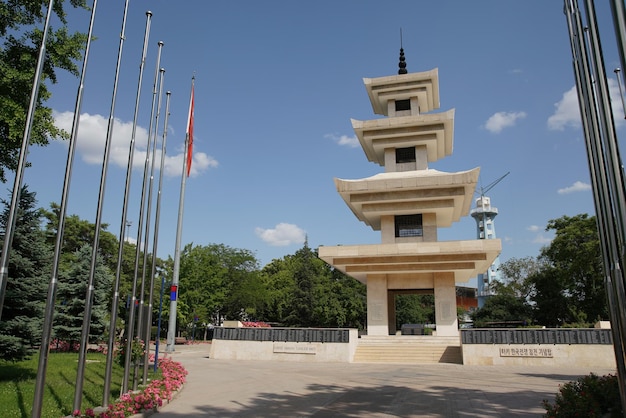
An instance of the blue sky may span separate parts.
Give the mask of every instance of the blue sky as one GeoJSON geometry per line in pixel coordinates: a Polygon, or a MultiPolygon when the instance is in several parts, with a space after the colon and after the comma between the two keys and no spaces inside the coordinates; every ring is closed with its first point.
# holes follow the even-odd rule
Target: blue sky
{"type": "MultiPolygon", "coordinates": [[[[254,252],[262,266],[299,249],[306,235],[310,246],[380,243],[380,234],[357,220],[336,191],[332,178],[357,179],[383,172],[383,168],[368,162],[352,131],[350,119],[375,119],[361,78],[396,75],[401,31],[409,73],[439,68],[441,111],[455,109],[454,154],[429,166],[449,173],[481,167],[480,185],[485,186],[509,172],[488,194],[499,211],[495,229],[503,244],[501,262],[513,257],[536,256],[552,237],[543,230],[550,218],[594,212],[587,162],[577,106],[565,16],[562,1],[383,1],[357,0],[303,2],[287,1],[201,1],[131,0],[129,8],[116,107],[112,152],[102,217],[114,234],[119,235],[124,183],[147,9],[152,12],[149,46],[141,91],[140,114],[128,219],[133,222],[129,235],[136,237],[158,41],[164,41],[160,65],[165,69],[164,90],[172,91],[159,234],[158,255],[173,255],[191,77],[195,73],[195,150],[191,177],[187,180],[182,243],[206,244],[220,243],[254,252]]],[[[124,1],[99,1],[86,79],[68,213],[95,220],[103,147],[109,113],[124,1]]],[[[37,193],[41,207],[60,200],[68,144],[57,141],[44,148],[31,147],[24,183],[37,193]]],[[[59,124],[69,131],[79,79],[61,73],[50,102],[59,124]]],[[[606,64],[611,85],[617,90],[613,69],[619,66],[608,4],[598,6],[606,64]]],[[[475,239],[475,221],[470,216],[438,233],[441,240],[475,239]]],[[[87,32],[90,12],[72,11],[69,16],[71,27],[87,32]]],[[[158,128],[159,148],[163,129],[165,98],[158,128]]],[[[10,179],[1,197],[13,186],[10,179]]]]}

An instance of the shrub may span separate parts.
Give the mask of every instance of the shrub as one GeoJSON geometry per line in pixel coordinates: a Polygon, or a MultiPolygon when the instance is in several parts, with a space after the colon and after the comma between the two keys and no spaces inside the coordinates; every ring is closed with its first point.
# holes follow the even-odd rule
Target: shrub
{"type": "MultiPolygon", "coordinates": [[[[145,354],[145,345],[143,341],[139,337],[135,337],[131,343],[131,351],[130,362],[136,364],[140,364],[145,354]]],[[[126,347],[127,341],[122,341],[119,345],[119,350],[117,353],[117,360],[119,364],[123,367],[125,366],[126,356],[126,347]]]]}
{"type": "Polygon", "coordinates": [[[543,405],[547,412],[544,416],[549,418],[556,417],[572,417],[577,416],[593,418],[594,417],[622,417],[622,413],[618,381],[617,376],[612,374],[601,376],[592,373],[577,380],[565,384],[560,387],[553,404],[546,400],[543,401],[543,405]]]}

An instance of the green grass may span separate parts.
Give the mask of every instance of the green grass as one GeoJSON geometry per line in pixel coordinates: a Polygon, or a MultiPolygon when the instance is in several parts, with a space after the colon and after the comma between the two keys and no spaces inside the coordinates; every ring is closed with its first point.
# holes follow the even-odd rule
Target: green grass
{"type": "MultiPolygon", "coordinates": [[[[5,418],[30,418],[33,402],[39,355],[29,360],[15,363],[0,361],[0,417],[5,418]]],[[[49,353],[41,417],[46,418],[59,418],[63,416],[71,415],[75,390],[78,358],[78,353],[49,353]]],[[[98,353],[88,353],[85,367],[82,404],[82,410],[102,405],[106,359],[105,355],[98,353]]],[[[115,363],[112,370],[110,403],[118,397],[123,377],[123,369],[115,363]]]]}

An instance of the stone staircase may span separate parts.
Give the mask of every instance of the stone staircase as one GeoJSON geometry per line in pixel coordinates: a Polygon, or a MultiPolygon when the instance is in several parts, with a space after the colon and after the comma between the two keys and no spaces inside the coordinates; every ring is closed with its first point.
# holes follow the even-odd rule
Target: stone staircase
{"type": "Polygon", "coordinates": [[[459,337],[408,336],[362,336],[359,340],[353,362],[358,363],[386,363],[409,364],[431,364],[444,363],[463,364],[459,337]]]}

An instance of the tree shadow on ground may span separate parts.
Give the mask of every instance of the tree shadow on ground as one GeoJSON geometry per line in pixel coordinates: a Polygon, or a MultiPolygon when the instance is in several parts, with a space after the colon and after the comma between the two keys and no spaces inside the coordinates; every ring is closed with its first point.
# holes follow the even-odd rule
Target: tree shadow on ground
{"type": "MultiPolygon", "coordinates": [[[[577,380],[582,376],[579,374],[574,375],[570,374],[550,374],[528,373],[520,373],[521,376],[531,377],[535,378],[536,377],[540,377],[555,380],[569,381],[573,381],[577,380]]],[[[616,371],[611,371],[609,370],[600,372],[591,370],[587,374],[593,373],[600,376],[608,374],[616,374],[616,371]]]]}
{"type": "Polygon", "coordinates": [[[327,385],[313,384],[307,386],[305,394],[289,392],[277,393],[260,393],[255,397],[241,402],[233,399],[231,408],[200,406],[192,413],[187,412],[178,414],[174,411],[168,411],[164,416],[171,417],[301,417],[307,416],[319,418],[332,417],[520,417],[540,416],[544,411],[541,406],[542,400],[554,396],[543,391],[525,390],[502,393],[498,387],[491,393],[488,388],[472,389],[444,386],[426,386],[421,390],[400,385],[387,385],[376,387],[327,385]]]}
{"type": "Polygon", "coordinates": [[[8,381],[13,382],[17,381],[35,379],[37,375],[37,372],[31,368],[23,366],[18,364],[12,363],[0,363],[0,381],[8,381]]]}

